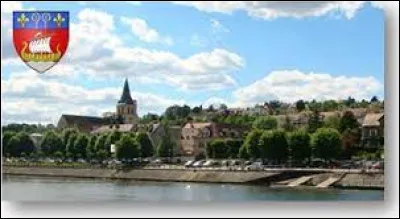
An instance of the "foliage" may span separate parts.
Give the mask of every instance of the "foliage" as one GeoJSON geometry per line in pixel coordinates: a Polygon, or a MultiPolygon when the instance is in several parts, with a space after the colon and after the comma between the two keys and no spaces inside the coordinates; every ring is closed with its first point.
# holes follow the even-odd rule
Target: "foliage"
{"type": "Polygon", "coordinates": [[[262,135],[260,139],[260,148],[262,156],[262,158],[266,158],[269,160],[277,161],[280,162],[286,160],[288,157],[288,145],[285,132],[281,130],[276,130],[272,131],[265,131],[262,135]]]}
{"type": "Polygon", "coordinates": [[[288,142],[292,159],[296,161],[302,161],[311,157],[311,151],[312,153],[310,142],[310,135],[306,132],[303,130],[298,130],[288,135],[288,142]]]}
{"type": "Polygon", "coordinates": [[[269,116],[264,116],[256,119],[253,123],[253,127],[254,129],[269,130],[276,129],[278,125],[277,119],[275,117],[269,116]]]}
{"type": "Polygon", "coordinates": [[[296,103],[296,108],[298,112],[299,112],[303,111],[306,107],[305,102],[302,100],[298,100],[296,103]]]}
{"type": "Polygon", "coordinates": [[[118,142],[117,140],[116,147],[116,158],[120,160],[123,159],[130,159],[140,157],[140,151],[139,146],[135,139],[133,139],[130,135],[124,134],[118,142]]]}
{"type": "Polygon", "coordinates": [[[312,139],[311,144],[313,149],[314,155],[314,156],[325,160],[336,159],[340,154],[342,150],[341,139],[340,133],[337,130],[329,128],[320,128],[312,135],[312,139]]]}
{"type": "Polygon", "coordinates": [[[343,115],[340,120],[339,129],[339,130],[341,133],[348,129],[352,130],[353,129],[358,129],[360,125],[354,115],[351,111],[346,111],[343,115]]]}
{"type": "Polygon", "coordinates": [[[246,137],[244,143],[244,147],[246,147],[249,158],[258,158],[260,157],[259,142],[260,138],[262,134],[262,131],[258,130],[252,130],[246,137]]]}
{"type": "Polygon", "coordinates": [[[154,151],[152,143],[147,133],[141,133],[143,132],[139,133],[138,132],[136,139],[137,143],[139,144],[141,157],[152,157],[154,153],[154,151]]]}
{"type": "Polygon", "coordinates": [[[56,155],[55,154],[55,152],[60,151],[64,151],[65,149],[65,147],[63,143],[61,138],[58,135],[58,134],[53,131],[50,131],[45,134],[41,143],[41,149],[44,154],[48,156],[56,155]]]}

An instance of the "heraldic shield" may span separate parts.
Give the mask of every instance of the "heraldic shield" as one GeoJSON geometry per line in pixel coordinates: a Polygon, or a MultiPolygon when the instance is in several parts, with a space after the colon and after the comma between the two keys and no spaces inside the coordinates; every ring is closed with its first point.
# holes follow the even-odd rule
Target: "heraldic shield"
{"type": "Polygon", "coordinates": [[[13,12],[13,40],[17,53],[23,61],[31,68],[40,73],[43,73],[51,68],[58,63],[65,53],[66,52],[69,40],[69,12],[59,11],[19,11],[17,12],[13,12]]]}

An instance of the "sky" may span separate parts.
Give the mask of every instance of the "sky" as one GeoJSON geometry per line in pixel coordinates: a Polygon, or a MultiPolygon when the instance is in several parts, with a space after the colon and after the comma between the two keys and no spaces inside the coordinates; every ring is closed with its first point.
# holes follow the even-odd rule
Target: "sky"
{"type": "Polygon", "coordinates": [[[10,2],[1,2],[1,34],[2,64],[1,68],[2,124],[13,123],[56,123],[62,114],[73,114],[99,116],[104,112],[114,112],[116,104],[121,95],[124,79],[128,78],[132,97],[137,100],[139,116],[149,113],[162,113],[167,107],[175,104],[192,106],[224,103],[231,107],[245,107],[271,100],[277,100],[292,103],[299,99],[310,100],[344,99],[351,96],[357,99],[369,99],[374,96],[384,99],[384,2],[342,2],[334,1],[312,2],[155,2],[125,1],[109,3],[101,2],[10,2]],[[51,10],[70,11],[69,42],[66,54],[58,64],[43,74],[38,74],[23,63],[15,51],[12,39],[12,10],[51,10]]]}

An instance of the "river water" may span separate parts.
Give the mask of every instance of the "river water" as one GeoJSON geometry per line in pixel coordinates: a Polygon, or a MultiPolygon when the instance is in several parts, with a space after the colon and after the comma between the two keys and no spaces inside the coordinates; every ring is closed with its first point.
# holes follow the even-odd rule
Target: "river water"
{"type": "Polygon", "coordinates": [[[384,195],[384,191],[358,190],[320,189],[302,189],[272,188],[264,186],[256,186],[224,184],[175,183],[159,182],[146,182],[111,180],[40,177],[3,175],[2,190],[2,199],[10,201],[121,201],[125,200],[132,201],[283,201],[287,200],[294,201],[311,201],[326,200],[330,201],[341,200],[351,200],[360,201],[383,200],[384,195]]]}

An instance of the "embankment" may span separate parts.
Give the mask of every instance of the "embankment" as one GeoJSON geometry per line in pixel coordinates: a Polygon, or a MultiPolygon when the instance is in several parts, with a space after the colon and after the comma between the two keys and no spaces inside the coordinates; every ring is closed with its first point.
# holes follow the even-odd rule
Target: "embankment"
{"type": "MultiPolygon", "coordinates": [[[[310,179],[302,184],[309,187],[315,187],[322,182],[339,174],[331,173],[326,173],[312,174],[304,172],[290,171],[276,171],[272,172],[262,171],[236,171],[204,170],[164,169],[123,169],[119,170],[115,169],[87,168],[60,168],[54,167],[50,168],[38,167],[27,167],[3,166],[3,174],[60,177],[91,178],[118,179],[149,181],[186,182],[211,183],[226,183],[249,184],[259,184],[266,185],[275,184],[286,185],[302,176],[311,176],[310,179]]],[[[341,175],[339,180],[332,184],[331,187],[351,189],[375,189],[384,190],[384,173],[346,173],[341,175]]]]}

